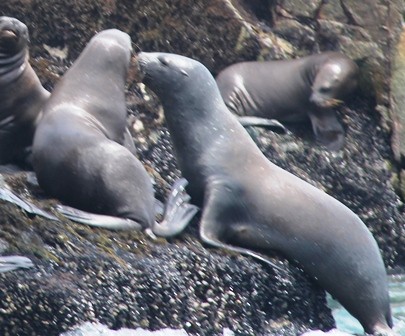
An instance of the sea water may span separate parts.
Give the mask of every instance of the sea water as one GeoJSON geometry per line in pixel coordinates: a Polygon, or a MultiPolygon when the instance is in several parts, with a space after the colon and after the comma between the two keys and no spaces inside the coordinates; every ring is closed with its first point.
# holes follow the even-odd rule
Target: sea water
{"type": "MultiPolygon", "coordinates": [[[[400,336],[405,336],[405,274],[389,275],[389,287],[391,307],[394,321],[394,329],[400,336]]],[[[328,303],[332,310],[332,312],[339,330],[352,334],[363,334],[363,329],[357,320],[350,315],[340,304],[333,300],[328,295],[328,303]]]]}

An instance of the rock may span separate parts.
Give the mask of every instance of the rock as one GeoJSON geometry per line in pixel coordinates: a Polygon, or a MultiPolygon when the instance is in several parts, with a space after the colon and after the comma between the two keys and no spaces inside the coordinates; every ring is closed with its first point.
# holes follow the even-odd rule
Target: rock
{"type": "MultiPolygon", "coordinates": [[[[212,335],[222,333],[224,328],[247,335],[265,334],[274,335],[281,333],[293,335],[311,328],[333,328],[333,320],[326,304],[324,293],[311,282],[302,271],[281,259],[279,264],[283,271],[274,270],[251,259],[237,255],[230,255],[219,250],[204,248],[196,237],[195,227],[191,227],[184,235],[168,242],[163,239],[151,240],[146,234],[138,232],[113,232],[92,228],[62,220],[57,222],[24,213],[12,204],[6,204],[1,207],[2,228],[0,238],[8,242],[7,252],[17,251],[30,257],[36,265],[31,269],[0,274],[0,335],[29,335],[58,334],[86,321],[97,321],[112,329],[141,327],[150,330],[166,328],[182,328],[191,335],[212,335]]],[[[31,190],[33,198],[41,199],[37,205],[51,212],[55,202],[42,198],[39,190],[31,190]]],[[[24,174],[20,173],[18,184],[23,188],[24,174]]]]}
{"type": "Polygon", "coordinates": [[[277,25],[274,26],[274,33],[275,33],[289,42],[295,45],[300,49],[309,48],[307,49],[312,49],[315,43],[316,38],[315,35],[315,31],[307,26],[303,25],[297,21],[290,19],[280,21],[277,25]]]}
{"type": "MultiPolygon", "coordinates": [[[[401,37],[398,43],[395,56],[393,69],[392,82],[392,94],[393,114],[395,118],[394,122],[396,131],[393,140],[393,148],[397,161],[402,162],[405,156],[405,85],[405,28],[402,32],[401,37]]],[[[404,166],[403,162],[401,166],[404,166]]]]}
{"type": "Polygon", "coordinates": [[[311,1],[299,0],[298,1],[294,0],[283,0],[279,2],[278,6],[284,10],[292,16],[297,17],[302,17],[315,18],[317,12],[320,6],[321,6],[322,0],[311,1]]]}

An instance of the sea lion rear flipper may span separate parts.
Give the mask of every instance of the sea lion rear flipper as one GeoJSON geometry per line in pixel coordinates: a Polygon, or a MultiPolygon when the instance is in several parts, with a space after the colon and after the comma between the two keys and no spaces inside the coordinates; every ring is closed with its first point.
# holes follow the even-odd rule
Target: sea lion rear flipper
{"type": "Polygon", "coordinates": [[[231,245],[223,243],[221,241],[211,238],[206,237],[208,236],[203,236],[203,233],[201,229],[200,234],[200,235],[203,241],[208,244],[214,246],[218,248],[222,248],[226,250],[234,252],[253,257],[255,259],[265,263],[266,264],[281,271],[282,269],[278,266],[269,258],[254,251],[244,248],[231,245]]]}
{"type": "Polygon", "coordinates": [[[18,206],[27,212],[33,214],[38,215],[51,220],[59,221],[57,217],[43,210],[31,203],[23,199],[15,194],[10,190],[9,189],[4,187],[0,187],[0,199],[9,202],[18,206]]]}
{"type": "Polygon", "coordinates": [[[250,256],[279,270],[282,269],[278,266],[269,258],[249,249],[228,244],[225,240],[231,236],[236,227],[244,227],[243,221],[249,227],[249,219],[244,205],[242,199],[239,194],[234,185],[229,187],[230,183],[222,184],[218,181],[210,184],[207,189],[200,226],[200,238],[207,244],[220,248],[250,256]]]}
{"type": "Polygon", "coordinates": [[[268,119],[259,117],[251,116],[239,116],[238,119],[242,126],[247,127],[253,127],[251,126],[267,128],[272,131],[280,134],[284,134],[288,132],[288,131],[285,126],[278,121],[274,119],[268,119]]]}
{"type": "Polygon", "coordinates": [[[316,113],[309,113],[309,115],[314,133],[316,137],[317,141],[328,148],[328,150],[335,151],[340,149],[344,146],[345,136],[343,127],[337,118],[335,111],[331,110],[323,110],[316,113]]]}
{"type": "Polygon", "coordinates": [[[20,268],[29,268],[34,266],[33,262],[28,258],[27,257],[19,256],[1,256],[0,259],[0,273],[14,270],[20,268]]]}
{"type": "Polygon", "coordinates": [[[153,233],[162,237],[170,237],[178,234],[182,232],[197,212],[199,208],[189,203],[191,197],[185,193],[185,188],[188,183],[186,179],[182,178],[176,180],[172,187],[168,197],[164,211],[164,217],[161,223],[156,222],[152,229],[153,233]]]}
{"type": "Polygon", "coordinates": [[[154,206],[155,214],[159,216],[164,216],[165,206],[160,200],[156,199],[154,201],[154,206]]]}
{"type": "Polygon", "coordinates": [[[134,230],[139,231],[143,229],[143,227],[141,224],[129,219],[105,215],[91,213],[87,212],[64,205],[58,205],[57,209],[62,215],[71,220],[79,223],[95,227],[98,227],[113,230],[134,230]]]}

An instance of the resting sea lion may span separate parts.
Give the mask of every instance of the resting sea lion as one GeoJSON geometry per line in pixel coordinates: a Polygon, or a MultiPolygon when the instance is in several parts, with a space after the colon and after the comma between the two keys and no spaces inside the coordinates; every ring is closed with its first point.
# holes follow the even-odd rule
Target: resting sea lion
{"type": "Polygon", "coordinates": [[[262,153],[236,118],[226,107],[214,79],[208,70],[199,62],[182,56],[162,53],[139,53],[138,58],[139,67],[144,75],[143,83],[157,94],[162,104],[174,147],[178,164],[184,177],[189,181],[188,191],[194,203],[203,207],[200,228],[201,237],[205,243],[255,255],[250,250],[277,251],[296,262],[321,286],[340,302],[363,326],[366,332],[391,334],[392,320],[389,302],[386,270],[377,243],[363,222],[349,209],[337,200],[306,182],[271,163],[262,153]]]}
{"type": "Polygon", "coordinates": [[[266,119],[274,119],[284,122],[293,122],[303,120],[309,116],[317,140],[331,150],[338,150],[344,145],[344,130],[332,108],[342,102],[357,87],[358,66],[350,59],[339,52],[325,52],[297,59],[260,62],[244,62],[231,65],[219,73],[216,79],[221,94],[226,104],[231,111],[240,116],[254,116],[259,118],[241,117],[240,121],[245,125],[266,126],[266,119]]]}
{"type": "Polygon", "coordinates": [[[41,110],[44,103],[48,98],[50,94],[42,86],[36,74],[29,63],[28,45],[29,41],[28,29],[25,24],[14,18],[0,16],[0,23],[0,135],[0,164],[13,163],[25,163],[28,153],[28,149],[31,145],[36,126],[41,116],[41,110]]]}
{"type": "Polygon", "coordinates": [[[33,144],[33,165],[40,185],[46,192],[73,207],[86,211],[95,212],[100,216],[87,214],[69,207],[60,207],[61,211],[70,218],[88,224],[113,229],[151,229],[156,234],[162,236],[171,236],[181,231],[196,211],[195,207],[187,204],[187,196],[182,196],[181,190],[185,187],[184,181],[177,185],[166,210],[164,221],[160,224],[155,222],[154,193],[151,179],[143,166],[133,153],[134,145],[130,143],[126,126],[125,83],[131,56],[131,41],[129,35],[116,29],[110,29],[101,32],[94,36],[76,61],[54,88],[52,95],[44,107],[44,115],[36,131],[33,144]]]}

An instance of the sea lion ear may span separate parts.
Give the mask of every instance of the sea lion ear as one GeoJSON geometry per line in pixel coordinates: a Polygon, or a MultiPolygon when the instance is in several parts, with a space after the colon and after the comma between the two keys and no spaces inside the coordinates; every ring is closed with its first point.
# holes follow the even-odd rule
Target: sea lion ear
{"type": "Polygon", "coordinates": [[[187,77],[189,77],[188,73],[184,70],[182,68],[181,73],[181,74],[187,77]]]}

